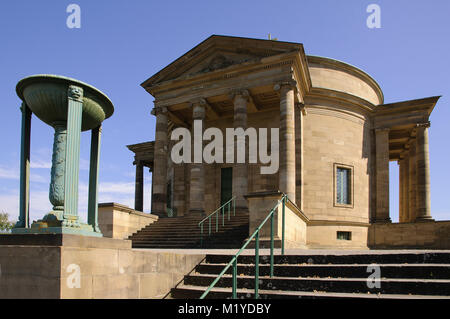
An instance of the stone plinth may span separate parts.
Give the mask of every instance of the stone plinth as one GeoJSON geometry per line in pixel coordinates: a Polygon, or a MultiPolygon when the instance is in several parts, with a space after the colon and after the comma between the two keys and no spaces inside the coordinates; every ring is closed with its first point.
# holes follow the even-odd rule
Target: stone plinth
{"type": "Polygon", "coordinates": [[[143,213],[130,208],[127,206],[115,203],[101,203],[99,206],[99,226],[104,237],[120,239],[126,239],[134,233],[150,224],[154,223],[158,220],[158,216],[151,214],[143,213]]]}
{"type": "MultiPolygon", "coordinates": [[[[285,208],[285,248],[306,248],[307,225],[308,219],[291,201],[287,201],[285,208]]],[[[271,210],[281,199],[283,193],[277,192],[259,192],[250,194],[245,196],[248,201],[249,213],[249,234],[250,236],[263,221],[267,217],[271,210]]],[[[275,212],[274,219],[274,244],[277,248],[281,247],[282,233],[282,206],[281,202],[275,212]]],[[[270,248],[270,218],[260,232],[260,247],[270,248]]]]}
{"type": "Polygon", "coordinates": [[[9,234],[0,236],[0,263],[1,267],[0,288],[0,298],[50,298],[55,299],[80,298],[84,299],[89,298],[103,299],[108,298],[164,298],[176,284],[204,258],[205,254],[190,254],[145,250],[131,250],[131,241],[107,238],[86,237],[82,236],[61,234],[29,234],[23,235],[9,234]]]}

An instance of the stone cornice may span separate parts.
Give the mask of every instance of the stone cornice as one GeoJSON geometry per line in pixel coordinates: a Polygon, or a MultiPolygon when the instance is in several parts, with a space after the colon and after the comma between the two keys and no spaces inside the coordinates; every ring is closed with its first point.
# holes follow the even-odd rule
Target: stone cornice
{"type": "Polygon", "coordinates": [[[165,67],[140,85],[146,89],[162,82],[166,82],[168,78],[179,78],[181,74],[200,61],[204,60],[205,54],[212,51],[217,52],[226,52],[244,55],[261,59],[275,55],[297,50],[303,50],[302,44],[298,43],[279,41],[273,41],[258,39],[228,36],[213,35],[208,38],[193,48],[165,67]]]}
{"type": "Polygon", "coordinates": [[[380,104],[384,103],[384,96],[381,88],[377,82],[368,74],[360,69],[354,66],[344,62],[334,59],[323,57],[308,55],[307,58],[308,63],[313,64],[326,65],[324,66],[332,67],[338,70],[343,70],[350,74],[354,75],[368,84],[373,88],[379,98],[380,104]]]}

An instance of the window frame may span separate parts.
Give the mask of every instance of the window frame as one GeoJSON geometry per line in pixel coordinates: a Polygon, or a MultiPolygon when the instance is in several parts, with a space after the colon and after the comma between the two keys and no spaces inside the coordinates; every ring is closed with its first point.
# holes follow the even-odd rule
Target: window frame
{"type": "Polygon", "coordinates": [[[352,165],[348,165],[339,163],[334,163],[333,166],[333,198],[334,196],[333,202],[335,207],[348,208],[354,208],[354,168],[352,165]],[[350,191],[349,189],[350,203],[348,204],[337,203],[337,172],[338,168],[348,169],[350,174],[349,183],[350,191]]]}

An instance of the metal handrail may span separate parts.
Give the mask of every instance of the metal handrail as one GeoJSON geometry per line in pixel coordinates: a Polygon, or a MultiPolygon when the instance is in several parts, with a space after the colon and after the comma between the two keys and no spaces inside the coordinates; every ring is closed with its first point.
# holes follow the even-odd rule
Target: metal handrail
{"type": "Polygon", "coordinates": [[[270,219],[270,278],[272,278],[274,273],[274,214],[279,205],[282,204],[282,232],[281,255],[284,255],[285,225],[285,208],[288,198],[286,194],[283,194],[282,198],[278,202],[271,210],[269,214],[266,217],[231,260],[225,267],[215,280],[211,284],[201,296],[200,299],[204,299],[230,267],[233,266],[232,277],[232,298],[237,299],[237,261],[238,257],[254,238],[255,240],[255,294],[255,299],[259,299],[259,232],[265,224],[270,219]]]}
{"type": "Polygon", "coordinates": [[[218,208],[212,213],[199,222],[198,226],[200,227],[201,232],[200,241],[200,245],[203,246],[203,229],[204,223],[207,219],[209,222],[209,227],[208,236],[212,235],[211,234],[211,220],[214,214],[215,216],[216,214],[216,232],[218,232],[219,224],[219,216],[221,212],[222,214],[222,226],[226,225],[225,224],[225,207],[229,208],[228,209],[228,221],[230,220],[231,208],[232,205],[233,207],[233,216],[235,216],[235,197],[232,197],[231,199],[226,202],[218,208]]]}

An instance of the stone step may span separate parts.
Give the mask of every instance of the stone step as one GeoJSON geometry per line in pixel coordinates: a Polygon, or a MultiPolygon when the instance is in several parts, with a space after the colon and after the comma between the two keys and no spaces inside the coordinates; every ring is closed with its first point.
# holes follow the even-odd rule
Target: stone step
{"type": "MultiPolygon", "coordinates": [[[[344,299],[421,299],[450,299],[450,296],[422,295],[400,294],[347,293],[333,292],[320,292],[298,291],[260,290],[259,290],[259,299],[344,299]]],[[[183,299],[198,299],[206,289],[205,287],[201,287],[188,285],[181,285],[171,291],[172,298],[183,299]]],[[[231,298],[231,288],[218,288],[214,287],[207,296],[208,299],[226,299],[231,298]]],[[[254,299],[254,290],[248,289],[237,289],[237,299],[254,299]]]]}
{"type": "MultiPolygon", "coordinates": [[[[149,229],[145,231],[142,230],[132,235],[134,238],[141,237],[145,237],[155,235],[159,235],[167,237],[171,237],[173,236],[177,237],[184,236],[199,236],[202,234],[200,230],[196,229],[192,230],[181,229],[177,230],[176,229],[158,230],[149,229]]],[[[222,233],[226,233],[236,231],[240,232],[245,231],[248,233],[248,225],[239,225],[232,227],[219,227],[217,233],[215,228],[211,230],[211,235],[222,233]]],[[[203,234],[205,236],[209,236],[209,231],[204,229],[203,234]]]]}
{"type": "MultiPolygon", "coordinates": [[[[279,277],[300,277],[351,278],[361,278],[368,277],[374,270],[367,271],[370,264],[361,264],[357,265],[351,264],[317,265],[284,265],[274,264],[274,276],[279,277]]],[[[450,279],[450,264],[379,264],[381,278],[401,278],[424,279],[450,279]]],[[[225,268],[226,264],[212,264],[202,263],[196,267],[195,272],[201,274],[205,274],[218,275],[225,268]]],[[[237,273],[249,276],[254,276],[255,269],[254,265],[242,264],[238,264],[237,273]]],[[[262,264],[259,268],[259,274],[267,277],[270,273],[270,264],[262,264]]],[[[225,274],[232,274],[231,266],[225,274]]]]}
{"type": "MultiPolygon", "coordinates": [[[[376,294],[416,294],[429,295],[450,296],[450,280],[438,279],[387,279],[381,278],[379,282],[380,286],[372,288],[368,287],[367,277],[363,278],[307,278],[285,277],[260,277],[259,282],[260,289],[265,290],[300,291],[306,291],[313,292],[317,291],[328,292],[376,294]]],[[[216,275],[193,274],[185,276],[184,285],[208,287],[215,279],[216,275]]],[[[254,289],[255,281],[253,276],[238,275],[237,280],[237,284],[239,288],[254,289]]],[[[217,282],[216,287],[221,287],[223,288],[232,286],[232,277],[229,275],[225,275],[217,282]]]]}
{"type": "MultiPolygon", "coordinates": [[[[450,264],[450,252],[417,252],[387,251],[383,253],[378,253],[338,254],[334,255],[326,254],[321,255],[312,253],[303,255],[283,255],[275,254],[274,259],[276,264],[364,264],[369,264],[373,263],[380,264],[450,264]]],[[[214,264],[223,263],[228,263],[233,256],[224,254],[207,255],[205,262],[214,264]]],[[[242,255],[238,257],[238,263],[243,264],[254,264],[254,256],[250,255],[242,255]]],[[[260,255],[260,264],[268,263],[270,260],[270,255],[260,255]]]]}
{"type": "MultiPolygon", "coordinates": [[[[160,226],[153,226],[155,227],[148,226],[140,230],[140,232],[163,231],[171,230],[176,231],[174,230],[185,231],[190,230],[197,231],[201,232],[201,228],[197,225],[181,225],[183,226],[173,225],[164,226],[158,225],[160,226]]],[[[218,227],[219,229],[224,228],[226,229],[231,228],[242,226],[247,226],[247,228],[249,224],[247,220],[246,222],[225,223],[225,225],[219,224],[218,227]]],[[[209,228],[208,226],[207,226],[203,228],[203,232],[208,232],[209,228]]],[[[215,230],[216,229],[216,225],[215,224],[211,226],[211,231],[215,230]]]]}
{"type": "Polygon", "coordinates": [[[132,243],[132,248],[153,249],[165,249],[163,248],[172,249],[198,249],[202,248],[213,249],[235,249],[243,244],[241,241],[229,241],[225,243],[223,242],[204,243],[204,244],[201,248],[199,243],[195,243],[195,244],[183,242],[171,243],[163,242],[147,244],[145,243],[132,243]]]}

